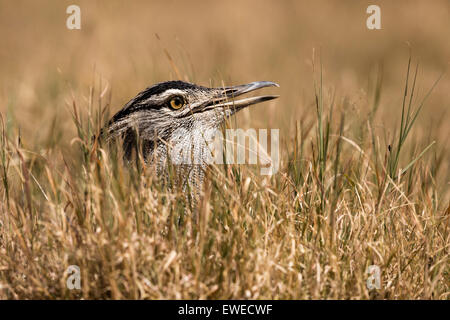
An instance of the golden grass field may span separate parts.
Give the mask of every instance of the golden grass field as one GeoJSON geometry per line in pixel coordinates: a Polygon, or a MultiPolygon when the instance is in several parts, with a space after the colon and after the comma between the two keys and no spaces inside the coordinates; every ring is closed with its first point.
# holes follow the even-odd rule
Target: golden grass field
{"type": "Polygon", "coordinates": [[[449,119],[450,95],[450,3],[446,1],[18,1],[0,1],[0,299],[450,299],[449,119]],[[243,110],[228,123],[235,128],[280,128],[280,172],[270,177],[260,175],[257,167],[243,164],[211,167],[197,218],[189,215],[178,223],[186,205],[184,196],[162,187],[151,168],[129,168],[113,158],[90,139],[107,119],[146,86],[176,78],[207,86],[233,85],[260,80],[276,81],[281,87],[265,90],[281,98],[243,110]],[[366,29],[366,7],[374,3],[381,7],[382,30],[366,29]],[[73,4],[81,6],[81,30],[66,29],[66,6],[73,4]],[[69,265],[81,267],[81,290],[68,290],[65,272],[69,265]],[[381,289],[369,290],[366,285],[368,265],[381,267],[381,289]],[[402,112],[409,57],[411,61],[402,126],[402,112]],[[399,148],[399,132],[405,133],[405,125],[411,129],[399,148]]]}

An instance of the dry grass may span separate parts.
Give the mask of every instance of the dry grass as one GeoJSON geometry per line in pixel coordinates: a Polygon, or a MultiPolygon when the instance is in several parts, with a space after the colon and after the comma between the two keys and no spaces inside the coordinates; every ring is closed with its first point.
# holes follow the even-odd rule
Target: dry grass
{"type": "Polygon", "coordinates": [[[448,5],[445,1],[417,2],[412,6],[382,2],[383,30],[376,34],[365,30],[365,3],[320,1],[309,5],[305,14],[304,3],[244,3],[237,12],[235,4],[134,3],[130,9],[121,2],[81,2],[84,25],[78,33],[64,29],[66,3],[4,2],[0,5],[0,34],[5,44],[0,50],[0,112],[0,299],[46,298],[53,299],[89,298],[174,299],[266,299],[449,299],[450,290],[449,244],[450,236],[448,121],[448,75],[444,75],[429,96],[428,92],[447,66],[450,48],[445,30],[449,30],[448,5]],[[272,177],[261,176],[256,166],[238,165],[211,167],[197,219],[184,215],[184,196],[161,187],[150,166],[128,167],[90,139],[107,117],[142,88],[155,82],[175,78],[177,72],[184,78],[204,85],[268,80],[279,82],[281,99],[242,112],[232,127],[280,128],[281,170],[272,177]],[[72,263],[81,267],[82,290],[67,290],[64,272],[72,263]],[[366,286],[366,268],[374,263],[382,269],[382,289],[369,291],[366,286]],[[311,48],[320,46],[324,61],[315,61],[315,71],[311,67],[311,48]],[[414,55],[412,64],[408,66],[408,51],[403,42],[410,41],[414,55]],[[414,17],[427,22],[417,31],[414,17]],[[185,27],[182,17],[193,17],[191,26],[185,27]],[[416,75],[415,61],[421,62],[416,75]],[[164,50],[172,56],[170,64],[164,50]]]}

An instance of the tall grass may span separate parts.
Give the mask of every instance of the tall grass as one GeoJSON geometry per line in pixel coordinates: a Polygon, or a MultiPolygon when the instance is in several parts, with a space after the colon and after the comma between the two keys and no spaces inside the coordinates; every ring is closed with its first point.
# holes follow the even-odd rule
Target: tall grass
{"type": "Polygon", "coordinates": [[[137,166],[124,164],[121,156],[103,147],[96,137],[109,115],[110,93],[99,83],[90,87],[86,103],[73,96],[69,108],[77,134],[72,141],[72,153],[62,148],[55,142],[45,155],[37,153],[34,146],[22,145],[17,127],[7,131],[2,117],[0,148],[0,299],[36,298],[65,299],[91,298],[132,299],[244,299],[248,298],[301,299],[448,299],[450,290],[449,257],[449,203],[442,203],[434,182],[443,161],[424,156],[433,144],[408,159],[402,150],[424,103],[414,110],[412,104],[417,72],[409,92],[410,60],[399,127],[389,129],[398,132],[398,141],[383,155],[388,146],[382,145],[375,127],[376,111],[385,107],[380,101],[382,83],[380,72],[375,82],[373,105],[364,121],[347,112],[347,99],[337,99],[335,93],[326,96],[321,63],[315,95],[316,116],[298,120],[291,137],[285,137],[281,144],[282,161],[279,173],[271,177],[259,176],[257,167],[244,165],[211,166],[197,217],[186,215],[186,197],[174,188],[167,189],[158,179],[153,168],[138,160],[137,166]],[[369,290],[366,285],[368,265],[379,265],[382,272],[382,289],[369,290]],[[81,290],[69,290],[66,285],[68,265],[78,265],[81,270],[81,290]],[[357,123],[360,131],[367,133],[362,144],[355,142],[356,130],[349,123],[357,123]],[[408,170],[415,175],[408,181],[404,175],[408,170]]]}
{"type": "MultiPolygon", "coordinates": [[[[402,105],[401,118],[398,137],[398,142],[393,146],[389,146],[389,151],[388,164],[390,177],[394,179],[396,178],[400,155],[403,147],[412,127],[425,103],[426,100],[431,93],[433,89],[438,83],[440,78],[436,80],[432,87],[425,96],[415,111],[413,108],[413,100],[416,86],[416,82],[419,64],[416,65],[412,86],[409,92],[408,90],[410,82],[410,78],[411,56],[409,56],[405,88],[402,105]],[[406,110],[406,104],[409,93],[409,102],[406,110]]],[[[411,168],[418,159],[424,155],[424,153],[434,145],[435,141],[433,141],[415,158],[408,163],[405,168],[401,170],[400,175],[401,176],[409,169],[411,168]]]]}

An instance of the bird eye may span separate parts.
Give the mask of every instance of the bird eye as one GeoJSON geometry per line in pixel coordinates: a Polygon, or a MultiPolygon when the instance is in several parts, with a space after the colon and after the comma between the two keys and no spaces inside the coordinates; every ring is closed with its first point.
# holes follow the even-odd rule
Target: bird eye
{"type": "Polygon", "coordinates": [[[170,101],[170,107],[176,110],[180,109],[185,103],[182,97],[177,97],[179,96],[172,98],[170,101]]]}

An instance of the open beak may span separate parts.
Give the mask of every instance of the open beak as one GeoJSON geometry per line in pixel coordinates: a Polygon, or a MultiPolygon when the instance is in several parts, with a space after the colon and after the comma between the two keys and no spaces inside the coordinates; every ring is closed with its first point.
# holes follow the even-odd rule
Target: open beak
{"type": "Polygon", "coordinates": [[[210,106],[214,108],[219,107],[228,107],[237,111],[248,106],[277,98],[280,96],[276,95],[268,95],[262,96],[252,97],[236,100],[235,98],[244,94],[266,87],[280,87],[277,83],[266,81],[259,81],[257,82],[253,82],[248,84],[233,86],[232,87],[218,88],[218,90],[222,90],[218,97],[213,100],[210,106]]]}

